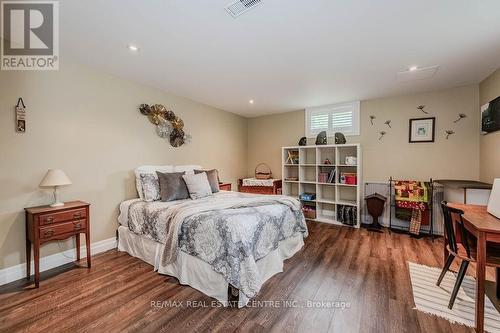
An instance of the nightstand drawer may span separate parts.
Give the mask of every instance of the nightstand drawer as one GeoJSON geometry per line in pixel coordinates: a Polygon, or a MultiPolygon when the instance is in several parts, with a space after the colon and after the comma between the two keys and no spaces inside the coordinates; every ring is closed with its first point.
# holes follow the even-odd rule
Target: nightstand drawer
{"type": "Polygon", "coordinates": [[[48,214],[44,215],[40,215],[39,220],[40,225],[46,225],[50,224],[78,219],[81,219],[86,217],[86,209],[74,209],[76,210],[71,210],[55,213],[48,214]]]}
{"type": "Polygon", "coordinates": [[[78,220],[70,222],[62,223],[55,225],[47,227],[40,228],[40,239],[47,239],[59,235],[81,230],[85,230],[86,226],[86,219],[82,220],[78,220]]]}

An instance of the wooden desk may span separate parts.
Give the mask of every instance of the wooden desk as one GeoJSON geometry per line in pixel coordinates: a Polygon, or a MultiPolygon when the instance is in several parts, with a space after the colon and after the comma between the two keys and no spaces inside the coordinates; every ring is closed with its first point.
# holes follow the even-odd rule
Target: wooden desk
{"type": "MultiPolygon", "coordinates": [[[[477,238],[477,252],[476,275],[476,299],[475,320],[477,332],[484,332],[484,312],[485,290],[485,282],[486,268],[485,264],[486,258],[486,242],[500,243],[500,220],[487,212],[487,207],[483,206],[459,204],[449,204],[449,206],[462,210],[464,212],[463,219],[465,228],[477,238]]],[[[497,292],[500,277],[497,268],[497,292]]]]}

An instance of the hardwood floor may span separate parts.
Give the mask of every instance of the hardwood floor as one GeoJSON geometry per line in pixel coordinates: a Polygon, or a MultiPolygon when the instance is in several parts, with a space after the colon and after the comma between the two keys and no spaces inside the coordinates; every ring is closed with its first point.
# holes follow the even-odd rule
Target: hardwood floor
{"type": "MultiPolygon", "coordinates": [[[[19,281],[0,287],[0,332],[14,332],[18,331],[43,332],[69,331],[74,332],[152,332],[165,331],[274,332],[473,332],[473,330],[414,310],[407,261],[438,267],[442,265],[442,241],[438,239],[432,242],[428,239],[415,239],[405,235],[385,232],[381,234],[318,223],[308,223],[310,234],[303,249],[285,263],[284,273],[273,276],[264,286],[255,301],[273,301],[275,306],[261,307],[257,306],[240,309],[211,307],[212,299],[190,287],[179,285],[176,279],[153,272],[151,266],[125,253],[112,250],[94,257],[91,270],[71,264],[43,273],[39,289],[33,289],[33,283],[19,281]],[[292,308],[282,306],[286,300],[291,304],[304,304],[308,301],[338,301],[350,303],[350,308],[292,308]]],[[[488,278],[494,280],[493,272],[489,272],[488,278]]]]}

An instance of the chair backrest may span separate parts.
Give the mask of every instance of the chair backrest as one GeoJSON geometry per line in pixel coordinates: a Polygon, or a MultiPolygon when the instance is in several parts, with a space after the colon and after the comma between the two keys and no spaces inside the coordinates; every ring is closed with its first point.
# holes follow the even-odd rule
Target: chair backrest
{"type": "Polygon", "coordinates": [[[445,235],[451,250],[457,254],[458,249],[456,237],[456,232],[460,233],[461,243],[465,249],[468,257],[471,258],[467,231],[465,228],[462,217],[464,213],[463,211],[449,206],[446,201],[442,201],[441,205],[444,217],[445,235]]]}

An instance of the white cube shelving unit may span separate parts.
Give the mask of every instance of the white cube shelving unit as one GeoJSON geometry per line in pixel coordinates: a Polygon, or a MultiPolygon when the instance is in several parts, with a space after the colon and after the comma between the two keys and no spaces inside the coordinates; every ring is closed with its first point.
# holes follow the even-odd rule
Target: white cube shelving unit
{"type": "Polygon", "coordinates": [[[316,207],[316,218],[307,220],[342,225],[348,225],[338,221],[336,212],[344,206],[356,207],[356,223],[348,226],[360,227],[361,206],[362,162],[360,144],[343,144],[341,145],[326,145],[282,147],[282,170],[283,184],[282,188],[283,194],[299,199],[300,193],[316,193],[316,199],[309,201],[301,200],[302,204],[316,207]],[[340,175],[345,172],[357,174],[356,185],[341,184],[339,180],[340,175]],[[335,180],[331,183],[319,182],[319,173],[327,172],[336,169],[335,180]],[[298,152],[299,158],[298,163],[287,163],[288,152],[298,152]],[[346,165],[346,156],[354,156],[358,159],[356,165],[346,165]],[[332,164],[323,164],[326,159],[330,160],[332,164]],[[288,177],[295,177],[299,180],[287,180],[288,177]]]}

